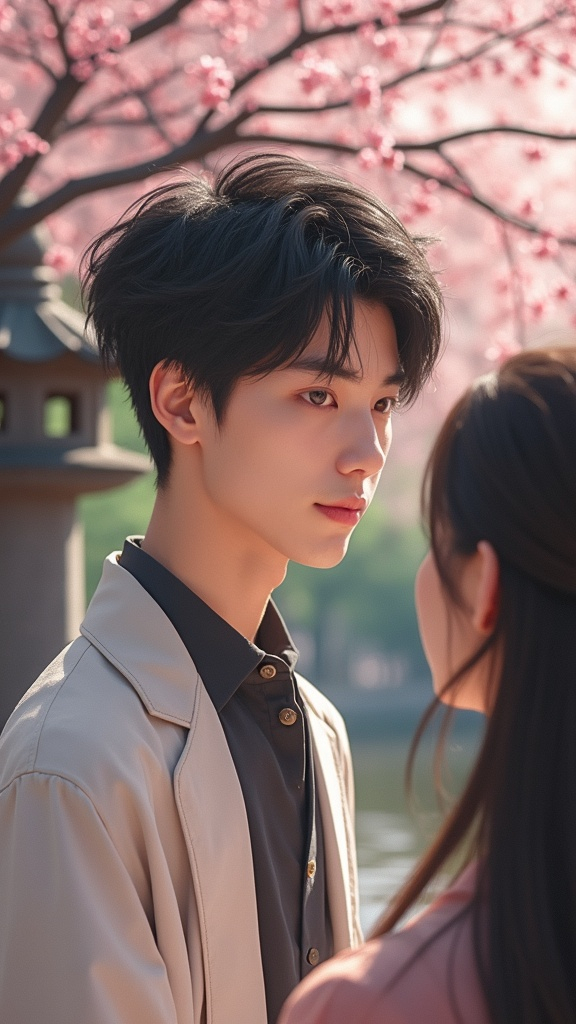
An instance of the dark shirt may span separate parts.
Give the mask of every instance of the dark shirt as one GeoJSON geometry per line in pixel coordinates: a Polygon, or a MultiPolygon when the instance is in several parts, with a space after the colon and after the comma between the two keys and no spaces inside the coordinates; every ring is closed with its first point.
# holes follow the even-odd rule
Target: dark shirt
{"type": "Polygon", "coordinates": [[[136,538],[128,538],[119,561],[150,594],[172,622],[192,658],[220,718],[244,796],[251,840],[262,960],[269,1024],[275,1024],[283,1003],[296,984],[318,964],[334,954],[327,898],[322,830],[315,785],[307,716],[294,673],[298,654],[272,600],[268,604],[254,644],[241,635],[168,570],[140,548],[136,538]]]}

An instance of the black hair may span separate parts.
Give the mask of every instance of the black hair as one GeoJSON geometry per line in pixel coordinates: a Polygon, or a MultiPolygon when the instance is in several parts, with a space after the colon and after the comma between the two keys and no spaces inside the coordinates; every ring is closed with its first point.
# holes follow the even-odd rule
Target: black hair
{"type": "Polygon", "coordinates": [[[92,323],[105,365],[117,366],[127,386],[144,437],[155,462],[160,487],[167,481],[170,464],[169,436],[153,415],[148,391],[151,372],[157,363],[181,367],[184,379],[211,400],[217,420],[221,424],[229,397],[239,378],[263,374],[297,359],[312,337],[325,310],[330,319],[330,337],[324,372],[329,376],[344,366],[353,341],[354,297],[388,306],[394,321],[405,379],[400,398],[410,403],[432,372],[441,344],[442,301],[440,289],[425,256],[428,240],[411,237],[393,213],[375,196],[347,180],[290,156],[270,154],[246,156],[224,169],[212,184],[195,175],[157,188],[132,205],[122,220],[91,243],[84,256],[83,288],[88,324],[92,323]]]}
{"type": "Polygon", "coordinates": [[[490,711],[481,748],[465,788],[438,835],[375,929],[377,935],[390,930],[458,850],[480,858],[476,890],[471,906],[476,959],[490,1019],[495,1024],[565,1024],[576,1019],[576,539],[576,347],[524,351],[470,387],[450,413],[433,448],[424,479],[423,510],[431,539],[432,552],[447,596],[458,606],[457,556],[471,555],[483,539],[497,551],[500,568],[500,591],[497,618],[491,635],[443,687],[441,697],[453,690],[479,658],[492,657],[491,689],[486,698],[490,711]]]}

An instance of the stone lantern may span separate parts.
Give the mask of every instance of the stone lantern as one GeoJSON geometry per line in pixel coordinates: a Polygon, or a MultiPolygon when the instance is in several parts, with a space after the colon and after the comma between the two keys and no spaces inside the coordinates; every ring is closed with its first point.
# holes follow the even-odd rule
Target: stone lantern
{"type": "Polygon", "coordinates": [[[41,230],[35,230],[0,252],[0,729],[22,695],[45,665],[75,636],[85,608],[84,534],[75,509],[77,496],[122,485],[150,469],[148,458],[113,445],[105,391],[106,380],[94,347],[84,334],[84,317],[63,302],[54,271],[41,263],[46,246],[41,230]]]}

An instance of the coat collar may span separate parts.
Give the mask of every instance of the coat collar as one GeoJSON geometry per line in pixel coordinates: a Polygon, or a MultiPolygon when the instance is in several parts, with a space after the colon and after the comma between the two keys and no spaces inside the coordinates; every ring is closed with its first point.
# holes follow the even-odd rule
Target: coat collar
{"type": "Polygon", "coordinates": [[[105,561],[101,581],[88,608],[80,631],[130,682],[140,697],[149,714],[183,726],[190,726],[193,718],[200,677],[179,635],[158,605],[129,572],[117,563],[118,552],[114,552],[105,561]]]}

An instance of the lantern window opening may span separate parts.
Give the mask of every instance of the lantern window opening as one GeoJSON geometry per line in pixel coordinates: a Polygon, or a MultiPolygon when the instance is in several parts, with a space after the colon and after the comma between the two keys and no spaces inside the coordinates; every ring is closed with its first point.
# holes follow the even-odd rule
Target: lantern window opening
{"type": "Polygon", "coordinates": [[[67,437],[78,432],[79,426],[79,405],[77,396],[55,392],[46,395],[43,410],[43,427],[45,436],[58,439],[67,437]]]}

